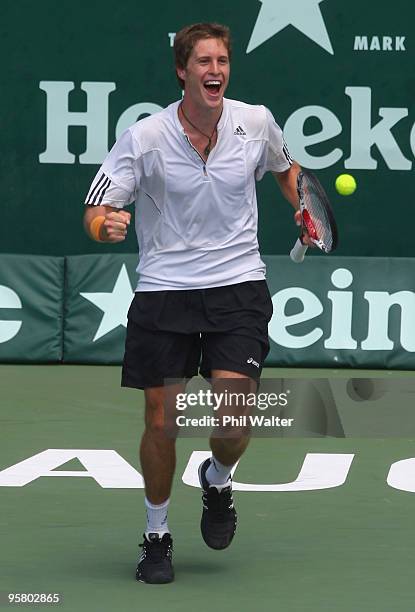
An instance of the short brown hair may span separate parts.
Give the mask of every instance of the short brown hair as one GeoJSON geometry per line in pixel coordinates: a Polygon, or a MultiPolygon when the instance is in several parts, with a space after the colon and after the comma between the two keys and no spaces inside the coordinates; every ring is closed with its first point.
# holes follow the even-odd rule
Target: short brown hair
{"type": "MultiPolygon", "coordinates": [[[[174,42],[174,48],[175,64],[176,68],[185,69],[187,65],[190,56],[195,45],[199,40],[211,38],[221,39],[227,48],[229,60],[231,60],[231,54],[232,54],[230,29],[226,26],[216,23],[197,23],[185,27],[176,34],[174,42]]],[[[184,81],[176,73],[177,79],[182,89],[184,89],[184,81]]]]}

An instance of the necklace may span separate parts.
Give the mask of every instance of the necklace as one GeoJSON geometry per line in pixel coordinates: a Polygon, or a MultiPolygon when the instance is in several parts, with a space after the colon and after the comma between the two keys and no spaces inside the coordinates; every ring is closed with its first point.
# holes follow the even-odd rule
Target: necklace
{"type": "Polygon", "coordinates": [[[184,118],[189,124],[206,138],[208,139],[208,143],[203,152],[208,157],[211,150],[211,142],[218,125],[221,115],[219,117],[210,136],[206,134],[196,126],[192,123],[186,115],[184,111],[182,101],[180,104],[180,108],[184,118]]]}

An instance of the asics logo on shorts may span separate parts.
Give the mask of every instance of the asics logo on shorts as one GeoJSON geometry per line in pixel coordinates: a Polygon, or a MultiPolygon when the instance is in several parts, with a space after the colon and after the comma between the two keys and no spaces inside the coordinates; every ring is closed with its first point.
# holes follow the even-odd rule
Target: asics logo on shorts
{"type": "Polygon", "coordinates": [[[259,368],[259,363],[256,361],[251,357],[250,356],[247,360],[247,363],[250,364],[254,365],[255,367],[259,368]]]}

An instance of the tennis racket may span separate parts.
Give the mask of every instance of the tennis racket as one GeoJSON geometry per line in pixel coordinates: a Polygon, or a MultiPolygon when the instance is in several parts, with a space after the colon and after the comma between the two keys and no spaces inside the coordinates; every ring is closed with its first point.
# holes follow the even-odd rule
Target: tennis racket
{"type": "Polygon", "coordinates": [[[303,243],[303,237],[307,233],[313,243],[325,253],[329,253],[337,247],[338,237],[337,227],[329,200],[323,188],[317,178],[309,171],[303,170],[298,174],[297,181],[297,190],[299,198],[301,217],[301,234],[290,254],[292,262],[301,263],[309,246],[303,243]]]}

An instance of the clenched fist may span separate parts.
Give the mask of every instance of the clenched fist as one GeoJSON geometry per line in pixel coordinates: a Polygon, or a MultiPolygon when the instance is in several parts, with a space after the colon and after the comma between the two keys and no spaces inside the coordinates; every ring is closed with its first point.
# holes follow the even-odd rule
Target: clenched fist
{"type": "Polygon", "coordinates": [[[130,223],[131,217],[131,213],[121,210],[116,212],[112,211],[105,214],[105,219],[100,230],[100,238],[106,242],[117,243],[125,240],[130,223]]]}

